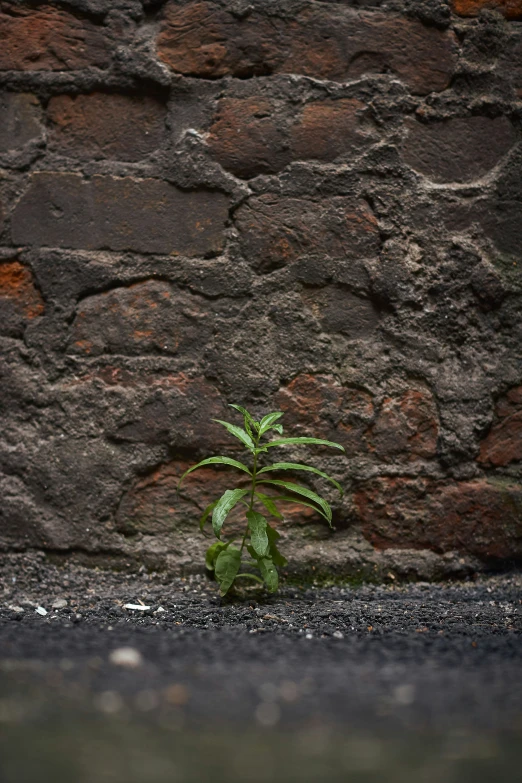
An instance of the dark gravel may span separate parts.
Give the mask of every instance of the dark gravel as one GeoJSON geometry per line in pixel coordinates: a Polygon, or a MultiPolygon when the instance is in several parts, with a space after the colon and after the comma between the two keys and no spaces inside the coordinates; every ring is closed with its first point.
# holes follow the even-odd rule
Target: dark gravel
{"type": "Polygon", "coordinates": [[[49,565],[40,555],[3,558],[0,614],[0,781],[139,781],[202,780],[210,775],[219,780],[359,780],[442,780],[517,780],[522,758],[522,577],[516,574],[462,584],[284,589],[275,597],[247,589],[233,601],[221,601],[214,584],[201,577],[171,580],[161,575],[115,573],[49,565]],[[113,652],[131,647],[129,666],[118,664],[113,652]],[[123,608],[127,603],[150,606],[146,611],[123,608]]]}

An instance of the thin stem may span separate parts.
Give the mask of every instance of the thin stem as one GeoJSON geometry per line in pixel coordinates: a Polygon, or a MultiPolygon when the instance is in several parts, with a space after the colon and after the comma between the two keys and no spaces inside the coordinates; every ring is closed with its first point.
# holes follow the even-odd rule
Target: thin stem
{"type": "MultiPolygon", "coordinates": [[[[252,486],[250,500],[249,511],[253,510],[254,499],[256,483],[257,466],[258,456],[257,448],[261,437],[258,431],[255,441],[254,461],[253,465],[252,478],[252,486]]],[[[243,538],[241,546],[240,553],[242,553],[246,542],[246,538],[248,533],[248,521],[243,538]]]]}

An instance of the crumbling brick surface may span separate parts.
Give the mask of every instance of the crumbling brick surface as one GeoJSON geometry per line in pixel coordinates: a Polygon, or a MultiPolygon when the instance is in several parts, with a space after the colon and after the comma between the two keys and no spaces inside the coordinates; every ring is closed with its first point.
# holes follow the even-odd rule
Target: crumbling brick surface
{"type": "Polygon", "coordinates": [[[2,427],[0,433],[0,549],[36,548],[107,555],[178,571],[202,567],[196,517],[212,495],[238,478],[218,467],[193,476],[180,497],[175,488],[184,467],[214,452],[238,456],[238,447],[212,419],[234,416],[226,404],[240,402],[260,414],[279,408],[289,432],[338,440],[347,452],[284,450],[286,460],[309,459],[335,476],[346,489],[343,498],[308,475],[304,484],[324,491],[333,504],[336,531],[330,532],[313,512],[288,503],[280,526],[286,551],[300,564],[320,562],[344,574],[456,575],[522,558],[522,143],[519,117],[522,91],[522,4],[516,0],[299,0],[251,0],[166,0],[162,2],[71,0],[64,2],[0,2],[0,314],[2,427]]]}

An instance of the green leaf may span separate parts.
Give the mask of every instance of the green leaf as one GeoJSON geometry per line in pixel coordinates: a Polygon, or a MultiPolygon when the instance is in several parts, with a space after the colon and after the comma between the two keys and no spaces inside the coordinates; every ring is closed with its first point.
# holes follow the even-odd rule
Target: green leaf
{"type": "Polygon", "coordinates": [[[179,490],[180,485],[186,476],[190,473],[203,466],[213,464],[223,464],[235,467],[251,475],[251,472],[247,466],[240,462],[230,458],[221,456],[214,456],[203,460],[183,473],[178,483],[177,489],[179,490]]]}
{"type": "Polygon", "coordinates": [[[268,480],[266,479],[259,482],[265,484],[267,483],[272,485],[284,487],[286,489],[299,495],[301,495],[311,500],[319,506],[323,513],[322,515],[331,523],[332,515],[331,509],[328,503],[316,493],[309,489],[293,483],[277,480],[268,480]]]}
{"type": "Polygon", "coordinates": [[[258,430],[259,424],[244,407],[234,404],[229,404],[229,408],[230,407],[236,410],[242,414],[248,421],[250,425],[258,430]]]}
{"type": "Polygon", "coordinates": [[[277,434],[283,435],[283,426],[280,424],[275,424],[271,426],[270,429],[274,430],[279,433],[277,434]]]}
{"type": "Polygon", "coordinates": [[[261,419],[259,426],[259,434],[261,435],[270,429],[274,425],[276,421],[284,415],[283,412],[274,412],[269,414],[268,414],[261,419]]]}
{"type": "Polygon", "coordinates": [[[299,437],[295,438],[286,438],[266,443],[264,447],[271,447],[284,445],[301,444],[309,444],[324,445],[339,449],[344,452],[345,450],[343,446],[337,443],[315,438],[305,437],[299,437]]]}
{"type": "Polygon", "coordinates": [[[256,557],[265,557],[268,553],[269,543],[266,531],[267,526],[267,522],[265,517],[255,511],[248,511],[246,515],[250,532],[250,536],[251,544],[256,553],[256,557]]]}
{"type": "Polygon", "coordinates": [[[277,508],[271,497],[263,493],[255,492],[255,495],[265,507],[269,513],[279,519],[284,518],[277,508]]]}
{"type": "Polygon", "coordinates": [[[274,471],[283,470],[302,470],[311,472],[326,479],[334,485],[339,491],[342,496],[343,494],[343,490],[340,484],[326,473],[314,467],[298,463],[294,463],[278,462],[266,467],[265,467],[258,471],[258,474],[274,471]]]}
{"type": "Polygon", "coordinates": [[[267,525],[266,533],[269,541],[270,555],[272,560],[277,567],[284,567],[289,563],[286,559],[279,551],[277,547],[277,542],[280,537],[280,533],[269,525],[267,525]]]}
{"type": "Polygon", "coordinates": [[[213,501],[206,507],[200,519],[199,524],[200,531],[203,531],[204,527],[209,516],[212,511],[217,503],[217,501],[213,501]]]}
{"type": "Polygon", "coordinates": [[[259,567],[264,580],[269,592],[275,592],[278,587],[278,573],[274,564],[270,558],[261,558],[259,561],[259,567]]]}
{"type": "Polygon", "coordinates": [[[240,550],[236,547],[232,545],[221,551],[216,560],[215,565],[215,575],[220,587],[220,595],[224,596],[228,591],[232,585],[239,571],[241,560],[241,555],[240,550]]]}
{"type": "Polygon", "coordinates": [[[226,490],[225,492],[217,502],[213,510],[212,523],[214,532],[217,538],[219,538],[223,524],[230,511],[244,495],[248,494],[249,490],[247,489],[235,489],[233,490],[226,490]]]}
{"type": "Polygon", "coordinates": [[[240,440],[246,447],[252,451],[254,451],[255,447],[254,442],[247,432],[239,427],[235,425],[228,422],[216,419],[211,420],[223,425],[227,430],[231,434],[240,440]]]}
{"type": "Polygon", "coordinates": [[[258,556],[254,549],[251,545],[247,545],[246,549],[252,558],[257,561],[258,560],[258,556]]]}
{"type": "Polygon", "coordinates": [[[221,551],[222,551],[228,547],[228,544],[222,541],[216,541],[207,549],[205,559],[205,565],[208,570],[213,571],[215,567],[216,560],[221,551]]]}

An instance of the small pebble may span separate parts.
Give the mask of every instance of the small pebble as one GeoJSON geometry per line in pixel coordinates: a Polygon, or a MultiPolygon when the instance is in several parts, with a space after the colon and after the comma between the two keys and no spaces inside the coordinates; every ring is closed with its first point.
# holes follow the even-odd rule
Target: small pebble
{"type": "Polygon", "coordinates": [[[340,631],[336,631],[333,633],[333,637],[337,639],[342,639],[344,638],[344,634],[340,631]]]}
{"type": "Polygon", "coordinates": [[[133,669],[140,667],[143,663],[143,657],[137,649],[130,647],[121,647],[123,648],[118,648],[112,651],[109,656],[109,660],[112,664],[126,668],[133,669]]]}
{"type": "Polygon", "coordinates": [[[35,611],[36,611],[36,613],[42,616],[46,616],[48,613],[46,609],[41,606],[38,606],[35,611]]]}
{"type": "Polygon", "coordinates": [[[53,601],[52,605],[51,605],[53,609],[61,609],[66,607],[67,606],[67,602],[66,600],[62,598],[58,598],[53,601]]]}

